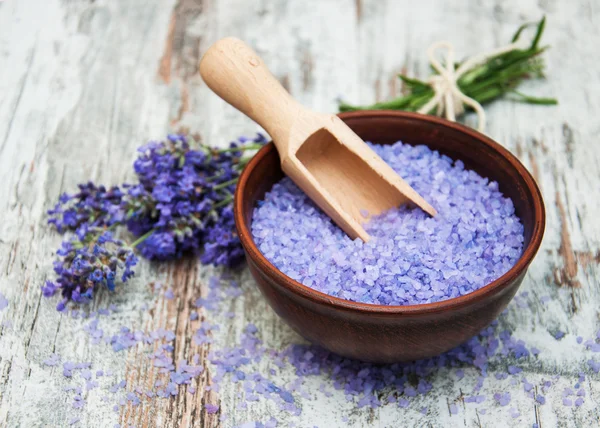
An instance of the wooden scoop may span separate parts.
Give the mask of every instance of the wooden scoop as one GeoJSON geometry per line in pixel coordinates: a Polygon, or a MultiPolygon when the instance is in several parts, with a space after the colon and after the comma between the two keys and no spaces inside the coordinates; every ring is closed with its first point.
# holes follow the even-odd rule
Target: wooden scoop
{"type": "Polygon", "coordinates": [[[293,99],[268,70],[261,59],[248,45],[236,38],[225,38],[211,46],[200,61],[200,72],[204,81],[220,97],[258,123],[270,134],[281,158],[282,170],[347,234],[353,239],[359,237],[367,243],[369,236],[361,225],[369,217],[405,203],[411,202],[433,216],[437,211],[400,177],[363,141],[342,121],[335,115],[318,113],[308,110],[293,99]]]}

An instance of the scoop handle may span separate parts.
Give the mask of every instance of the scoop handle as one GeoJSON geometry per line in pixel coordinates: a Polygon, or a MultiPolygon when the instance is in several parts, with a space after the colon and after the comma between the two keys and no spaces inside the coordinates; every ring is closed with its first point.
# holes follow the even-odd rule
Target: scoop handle
{"type": "Polygon", "coordinates": [[[206,51],[201,60],[199,67],[201,76],[208,87],[224,100],[262,126],[271,136],[281,155],[285,151],[289,142],[290,131],[294,119],[303,107],[293,99],[290,95],[270,72],[256,52],[244,42],[236,38],[230,37],[219,40],[206,51]]]}

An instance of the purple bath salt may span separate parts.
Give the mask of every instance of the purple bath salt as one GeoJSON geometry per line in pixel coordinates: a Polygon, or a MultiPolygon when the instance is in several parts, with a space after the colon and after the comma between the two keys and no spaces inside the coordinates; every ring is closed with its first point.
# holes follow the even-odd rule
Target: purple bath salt
{"type": "Polygon", "coordinates": [[[513,203],[499,191],[498,184],[465,169],[461,161],[455,161],[424,146],[415,147],[399,143],[387,146],[371,145],[377,153],[438,211],[438,215],[432,218],[419,209],[400,207],[374,217],[364,226],[372,238],[369,243],[351,239],[329,220],[290,179],[285,178],[274,185],[254,211],[252,233],[258,247],[265,257],[286,275],[314,289],[340,298],[367,303],[389,305],[423,304],[453,298],[475,291],[506,273],[520,257],[524,241],[523,227],[515,213],[513,203]]]}
{"type": "Polygon", "coordinates": [[[518,367],[510,365],[509,367],[508,365],[508,373],[512,375],[517,374],[523,371],[522,370],[522,369],[518,367]]]}
{"type": "Polygon", "coordinates": [[[587,362],[590,367],[594,372],[594,373],[598,373],[600,370],[600,362],[590,359],[587,362]]]}
{"type": "Polygon", "coordinates": [[[495,401],[502,406],[505,406],[509,404],[511,400],[511,396],[509,392],[504,392],[506,393],[495,393],[494,396],[495,401]]]}
{"type": "Polygon", "coordinates": [[[211,404],[209,403],[205,405],[205,408],[208,414],[213,414],[217,413],[219,409],[219,405],[211,404]]]}
{"type": "Polygon", "coordinates": [[[1,311],[7,307],[8,307],[8,303],[9,303],[5,296],[1,293],[0,294],[0,311],[1,311]]]}
{"type": "Polygon", "coordinates": [[[56,366],[60,361],[60,356],[56,354],[52,354],[42,363],[47,366],[56,366]]]}
{"type": "Polygon", "coordinates": [[[485,401],[485,396],[477,395],[479,396],[468,396],[464,398],[464,402],[469,403],[475,403],[479,404],[485,401]]]}

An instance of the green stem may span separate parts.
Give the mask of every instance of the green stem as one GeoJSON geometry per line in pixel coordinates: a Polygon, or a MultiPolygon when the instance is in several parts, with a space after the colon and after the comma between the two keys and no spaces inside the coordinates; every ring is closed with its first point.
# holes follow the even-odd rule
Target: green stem
{"type": "Polygon", "coordinates": [[[213,190],[219,190],[227,187],[232,184],[236,183],[238,180],[238,178],[237,178],[221,183],[213,188],[213,190]]]}
{"type": "Polygon", "coordinates": [[[221,153],[236,152],[250,150],[257,150],[263,147],[263,145],[261,144],[251,144],[243,146],[217,150],[217,153],[221,153]]]}
{"type": "Polygon", "coordinates": [[[250,157],[241,158],[237,164],[233,166],[233,167],[239,171],[240,171],[245,167],[252,158],[252,156],[248,156],[250,157]]]}
{"type": "Polygon", "coordinates": [[[520,97],[519,101],[520,101],[532,104],[543,105],[555,105],[559,102],[554,98],[535,97],[529,96],[520,92],[514,90],[510,92],[520,97]]]}
{"type": "Polygon", "coordinates": [[[131,248],[135,248],[155,232],[154,231],[153,229],[141,236],[130,245],[131,248]]]}
{"type": "Polygon", "coordinates": [[[213,206],[212,209],[215,210],[224,206],[228,205],[229,203],[233,201],[233,197],[231,196],[221,201],[213,206]]]}

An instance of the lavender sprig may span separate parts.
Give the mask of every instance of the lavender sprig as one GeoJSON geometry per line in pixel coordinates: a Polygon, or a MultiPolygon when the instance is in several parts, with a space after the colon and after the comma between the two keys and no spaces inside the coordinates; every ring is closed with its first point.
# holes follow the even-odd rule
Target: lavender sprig
{"type": "Polygon", "coordinates": [[[61,247],[57,252],[59,259],[54,262],[54,270],[58,276],[55,281],[47,281],[42,288],[44,296],[51,297],[59,291],[64,299],[56,306],[58,311],[64,310],[69,300],[79,303],[88,303],[93,299],[95,289],[104,287],[112,291],[115,291],[115,282],[119,276],[121,281],[125,282],[134,275],[133,267],[137,264],[138,260],[131,247],[126,246],[124,242],[114,238],[111,231],[84,225],[79,228],[76,236],[63,242],[61,247]]]}
{"type": "Polygon", "coordinates": [[[148,235],[140,244],[139,249],[144,257],[157,260],[166,260],[176,258],[189,251],[204,251],[201,257],[202,263],[231,266],[240,262],[242,258],[241,246],[234,229],[231,211],[232,196],[242,167],[245,162],[242,158],[243,151],[259,148],[267,141],[260,133],[255,139],[242,138],[237,142],[231,143],[229,148],[220,150],[200,145],[200,150],[192,149],[188,137],[181,135],[169,135],[167,141],[149,143],[139,149],[140,154],[133,165],[140,184],[127,187],[127,194],[122,198],[128,228],[136,236],[148,235]]]}
{"type": "Polygon", "coordinates": [[[241,170],[249,158],[242,157],[246,151],[260,148],[267,140],[259,133],[254,139],[242,137],[225,149],[216,149],[203,145],[184,135],[169,135],[165,141],[153,141],[139,148],[134,167],[138,182],[108,189],[90,182],[79,186],[79,192],[73,195],[63,194],[55,207],[48,211],[50,224],[54,225],[59,233],[74,232],[76,236],[67,238],[57,252],[59,259],[55,262],[54,269],[58,277],[55,281],[47,281],[42,288],[44,296],[51,297],[59,291],[64,298],[57,306],[57,310],[64,310],[68,301],[87,303],[93,299],[95,289],[106,288],[114,292],[119,271],[121,281],[125,282],[134,274],[133,267],[138,261],[132,250],[137,248],[143,257],[153,260],[166,260],[178,258],[189,252],[198,252],[203,264],[234,266],[243,260],[243,252],[234,227],[232,204],[235,189],[241,170]],[[113,238],[112,230],[124,225],[137,238],[130,245],[113,238]]]}
{"type": "Polygon", "coordinates": [[[54,208],[48,211],[50,218],[48,222],[56,227],[59,233],[77,230],[81,225],[85,224],[89,227],[96,227],[109,226],[122,221],[122,214],[121,205],[123,193],[118,187],[113,187],[107,190],[104,186],[97,186],[91,182],[83,184],[78,184],[79,192],[72,195],[65,193],[60,196],[59,201],[54,208]]]}

